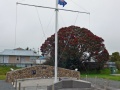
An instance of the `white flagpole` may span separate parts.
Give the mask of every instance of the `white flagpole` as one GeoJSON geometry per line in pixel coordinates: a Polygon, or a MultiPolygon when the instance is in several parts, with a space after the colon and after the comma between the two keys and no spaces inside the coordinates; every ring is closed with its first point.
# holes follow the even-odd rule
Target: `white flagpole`
{"type": "Polygon", "coordinates": [[[55,19],[55,68],[54,66],[55,72],[55,78],[54,83],[58,82],[57,81],[57,67],[58,63],[57,63],[58,49],[58,36],[57,32],[58,28],[58,0],[56,0],[56,7],[55,12],[56,10],[55,19]]]}

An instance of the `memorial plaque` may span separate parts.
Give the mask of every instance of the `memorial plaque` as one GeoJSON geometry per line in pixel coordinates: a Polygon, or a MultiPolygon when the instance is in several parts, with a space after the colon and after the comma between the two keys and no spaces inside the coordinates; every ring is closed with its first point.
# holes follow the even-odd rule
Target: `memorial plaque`
{"type": "Polygon", "coordinates": [[[36,70],[32,70],[32,75],[35,75],[36,74],[36,70]]]}

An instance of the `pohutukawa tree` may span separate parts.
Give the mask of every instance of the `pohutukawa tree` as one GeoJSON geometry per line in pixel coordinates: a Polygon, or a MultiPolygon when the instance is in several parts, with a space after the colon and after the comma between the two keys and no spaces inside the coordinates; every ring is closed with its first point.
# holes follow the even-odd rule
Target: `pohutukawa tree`
{"type": "MultiPolygon", "coordinates": [[[[68,26],[70,27],[66,27],[59,29],[58,34],[58,66],[61,67],[67,68],[71,69],[80,68],[81,63],[86,62],[98,62],[103,64],[104,63],[108,60],[109,56],[108,51],[106,49],[104,43],[103,45],[104,40],[102,38],[95,35],[89,30],[85,28],[81,28],[77,26],[68,26]]],[[[51,55],[50,56],[49,60],[47,60],[46,64],[54,65],[55,51],[55,35],[50,36],[52,37],[48,37],[42,45],[41,47],[41,51],[43,55],[47,54],[51,55]]]]}

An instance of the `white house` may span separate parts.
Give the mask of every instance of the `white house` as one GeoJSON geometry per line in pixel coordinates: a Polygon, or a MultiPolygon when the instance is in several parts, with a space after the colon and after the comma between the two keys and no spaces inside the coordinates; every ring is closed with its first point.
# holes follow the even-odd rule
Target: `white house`
{"type": "Polygon", "coordinates": [[[36,60],[39,59],[40,55],[35,53],[35,52],[31,50],[27,50],[20,48],[16,48],[18,49],[6,49],[2,52],[0,52],[0,63],[23,63],[23,64],[28,63],[31,64],[29,63],[33,64],[36,63],[36,60]]]}

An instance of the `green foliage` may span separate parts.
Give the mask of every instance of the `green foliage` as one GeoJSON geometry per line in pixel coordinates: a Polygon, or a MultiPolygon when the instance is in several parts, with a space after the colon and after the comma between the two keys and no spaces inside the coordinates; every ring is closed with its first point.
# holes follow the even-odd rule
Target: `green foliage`
{"type": "Polygon", "coordinates": [[[100,73],[101,74],[106,74],[107,75],[111,74],[110,69],[111,68],[105,68],[101,70],[100,73]]]}
{"type": "Polygon", "coordinates": [[[11,71],[10,68],[17,69],[19,69],[17,67],[13,66],[0,66],[0,75],[6,75],[7,72],[11,71]]]}
{"type": "Polygon", "coordinates": [[[6,76],[7,75],[0,75],[0,80],[5,80],[6,76]]]}
{"type": "MultiPolygon", "coordinates": [[[[80,71],[81,66],[80,65],[83,61],[86,62],[93,60],[95,62],[101,63],[100,64],[100,66],[103,66],[106,61],[108,61],[109,57],[108,51],[106,49],[104,43],[103,45],[104,40],[100,37],[95,35],[89,30],[85,28],[81,28],[76,26],[68,26],[70,27],[66,27],[59,29],[58,34],[58,66],[61,67],[69,69],[73,69],[78,68],[80,71]]],[[[50,54],[51,58],[50,57],[49,61],[47,60],[46,64],[50,65],[54,65],[55,53],[55,36],[54,34],[50,36],[52,37],[48,37],[42,45],[41,48],[42,55],[50,54]]]]}
{"type": "Polygon", "coordinates": [[[120,69],[120,61],[116,61],[116,66],[119,71],[120,69]]]}
{"type": "Polygon", "coordinates": [[[6,76],[6,73],[12,70],[9,69],[12,68],[15,70],[15,69],[19,69],[19,68],[14,66],[10,66],[0,65],[0,80],[5,80],[6,76]]]}
{"type": "Polygon", "coordinates": [[[111,54],[113,55],[110,56],[110,61],[114,61],[116,64],[117,69],[120,70],[120,56],[119,52],[115,52],[111,54]]]}
{"type": "Polygon", "coordinates": [[[105,68],[103,69],[99,70],[101,71],[95,70],[93,70],[81,71],[81,74],[91,74],[89,75],[94,74],[104,74],[108,75],[112,72],[110,72],[110,68],[105,68]]]}
{"type": "MultiPolygon", "coordinates": [[[[105,69],[101,69],[99,73],[94,72],[96,71],[92,71],[89,73],[82,73],[81,71],[81,77],[84,78],[86,77],[86,74],[88,78],[100,78],[112,80],[120,81],[120,76],[115,76],[111,75],[110,68],[103,68],[105,69]]],[[[119,71],[118,69],[117,74],[120,74],[120,70],[119,71]]]]}
{"type": "MultiPolygon", "coordinates": [[[[108,74],[90,74],[88,75],[87,75],[87,78],[101,78],[111,80],[120,81],[120,76],[115,76],[108,74]]],[[[85,78],[86,76],[85,74],[84,74],[80,76],[82,77],[80,78],[85,78]]]]}
{"type": "Polygon", "coordinates": [[[120,74],[120,70],[117,70],[117,74],[120,74]]]}
{"type": "Polygon", "coordinates": [[[116,52],[112,53],[110,60],[114,62],[116,61],[120,61],[120,57],[119,52],[116,52]]]}

